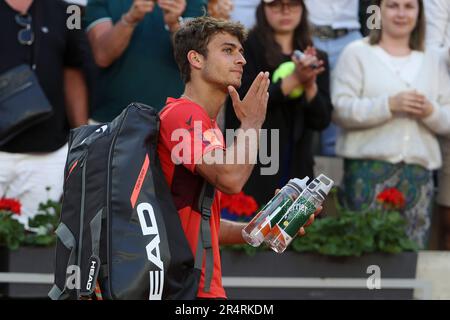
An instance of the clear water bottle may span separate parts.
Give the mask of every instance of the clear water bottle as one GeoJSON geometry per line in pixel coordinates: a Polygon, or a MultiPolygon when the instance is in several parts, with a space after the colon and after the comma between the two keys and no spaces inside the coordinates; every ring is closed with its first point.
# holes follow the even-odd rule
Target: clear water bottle
{"type": "Polygon", "coordinates": [[[284,216],[287,210],[295,201],[306,187],[309,177],[305,177],[304,179],[297,179],[299,178],[292,179],[281,189],[279,193],[272,198],[250,222],[242,231],[242,235],[246,242],[255,247],[259,246],[264,240],[266,236],[270,232],[272,227],[284,216]]]}
{"type": "Polygon", "coordinates": [[[331,179],[322,174],[312,181],[292,205],[288,209],[285,214],[272,229],[266,238],[265,242],[277,253],[282,253],[297,235],[301,227],[308,221],[311,216],[323,202],[331,189],[334,183],[331,179]]]}

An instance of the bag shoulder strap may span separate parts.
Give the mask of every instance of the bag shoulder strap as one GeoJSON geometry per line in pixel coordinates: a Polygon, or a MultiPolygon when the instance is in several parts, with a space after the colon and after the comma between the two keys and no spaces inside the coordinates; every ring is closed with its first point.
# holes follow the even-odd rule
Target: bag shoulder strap
{"type": "Polygon", "coordinates": [[[212,245],[210,221],[212,205],[215,197],[215,188],[205,180],[204,181],[199,198],[199,208],[201,212],[201,222],[200,231],[195,260],[195,268],[200,270],[202,269],[203,257],[205,254],[205,278],[204,291],[209,293],[214,269],[214,258],[212,245]]]}

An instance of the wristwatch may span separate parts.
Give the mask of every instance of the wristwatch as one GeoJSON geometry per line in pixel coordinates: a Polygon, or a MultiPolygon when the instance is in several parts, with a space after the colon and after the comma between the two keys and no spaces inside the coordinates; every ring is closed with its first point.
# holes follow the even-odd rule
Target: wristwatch
{"type": "MultiPolygon", "coordinates": [[[[177,19],[180,26],[181,26],[184,21],[184,18],[181,16],[180,15],[177,19]]],[[[166,23],[165,25],[165,30],[170,32],[170,29],[168,25],[166,23]]]]}
{"type": "Polygon", "coordinates": [[[137,24],[137,22],[131,22],[127,21],[126,16],[126,14],[123,14],[121,17],[120,22],[121,22],[126,26],[128,26],[134,28],[137,24]]]}

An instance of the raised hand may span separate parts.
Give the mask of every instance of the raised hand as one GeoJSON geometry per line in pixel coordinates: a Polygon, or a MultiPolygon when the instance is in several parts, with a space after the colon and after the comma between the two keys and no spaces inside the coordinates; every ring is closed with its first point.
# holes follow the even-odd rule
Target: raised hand
{"type": "Polygon", "coordinates": [[[158,4],[163,11],[163,16],[165,24],[172,30],[174,29],[174,26],[178,26],[179,21],[179,17],[182,15],[186,8],[186,0],[157,0],[158,4]]]}
{"type": "Polygon", "coordinates": [[[316,57],[317,53],[315,48],[309,46],[305,51],[305,55],[300,59],[298,59],[294,56],[292,56],[292,59],[296,65],[296,74],[299,82],[304,88],[308,88],[315,85],[317,76],[325,71],[324,65],[324,61],[320,60],[316,57]],[[316,68],[313,68],[313,65],[316,65],[316,68]]]}
{"type": "Polygon", "coordinates": [[[155,1],[143,0],[134,0],[132,5],[127,13],[126,12],[125,18],[126,22],[127,22],[131,24],[135,24],[139,22],[144,18],[145,14],[149,13],[153,11],[155,5],[155,1]]]}
{"type": "Polygon", "coordinates": [[[234,7],[233,2],[232,0],[212,0],[208,1],[208,11],[211,16],[215,18],[222,19],[226,19],[226,20],[230,18],[231,11],[232,11],[234,7]]]}
{"type": "Polygon", "coordinates": [[[241,100],[237,91],[233,86],[229,86],[228,88],[236,115],[241,122],[241,126],[243,129],[252,128],[257,128],[261,127],[265,119],[269,94],[268,95],[268,90],[270,82],[268,72],[260,72],[253,82],[243,100],[241,100]]]}

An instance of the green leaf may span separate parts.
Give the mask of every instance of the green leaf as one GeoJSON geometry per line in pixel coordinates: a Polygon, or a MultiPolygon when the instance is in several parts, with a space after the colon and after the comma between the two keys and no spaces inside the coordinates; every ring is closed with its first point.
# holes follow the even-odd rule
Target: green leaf
{"type": "Polygon", "coordinates": [[[20,222],[13,218],[14,213],[4,211],[0,211],[0,245],[6,246],[8,248],[12,250],[17,249],[20,245],[24,238],[24,226],[20,222]]]}
{"type": "Polygon", "coordinates": [[[33,246],[50,246],[56,244],[56,238],[55,231],[59,223],[60,213],[62,208],[61,203],[48,200],[48,201],[39,205],[39,213],[29,220],[29,226],[37,233],[27,233],[25,238],[23,242],[24,245],[33,246]]]}

